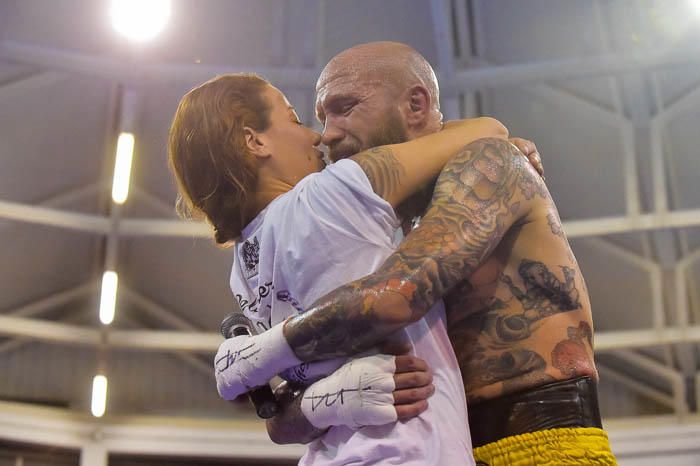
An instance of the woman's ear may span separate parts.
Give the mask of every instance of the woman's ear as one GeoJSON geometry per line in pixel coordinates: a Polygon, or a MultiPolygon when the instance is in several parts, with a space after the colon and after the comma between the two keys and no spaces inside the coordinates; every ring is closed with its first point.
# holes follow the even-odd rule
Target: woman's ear
{"type": "Polygon", "coordinates": [[[246,144],[251,154],[259,158],[268,158],[272,153],[271,148],[267,137],[263,134],[249,127],[245,126],[243,129],[246,144]]]}

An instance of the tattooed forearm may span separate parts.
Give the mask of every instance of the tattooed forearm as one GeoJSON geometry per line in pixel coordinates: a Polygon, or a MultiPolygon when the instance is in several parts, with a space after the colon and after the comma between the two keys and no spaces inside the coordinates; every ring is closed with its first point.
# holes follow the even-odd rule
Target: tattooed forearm
{"type": "Polygon", "coordinates": [[[514,148],[504,140],[483,139],[470,144],[449,162],[439,177],[431,203],[420,225],[409,234],[405,242],[374,274],[339,288],[318,300],[309,311],[287,322],[284,335],[298,357],[306,361],[354,353],[369,348],[394,331],[418,319],[456,284],[468,277],[493,250],[508,229],[527,214],[531,200],[538,196],[548,196],[539,178],[522,157],[512,153],[514,148]]]}
{"type": "Polygon", "coordinates": [[[301,402],[305,393],[302,391],[295,394],[291,389],[285,388],[276,393],[277,399],[280,410],[276,416],[267,420],[267,426],[268,434],[273,442],[279,444],[308,443],[325,433],[327,429],[319,429],[310,424],[301,410],[301,402]]]}
{"type": "Polygon", "coordinates": [[[358,163],[366,174],[372,186],[374,192],[384,199],[390,198],[394,192],[398,189],[401,177],[404,173],[404,168],[398,161],[389,147],[377,147],[362,152],[352,157],[355,162],[358,163]]]}

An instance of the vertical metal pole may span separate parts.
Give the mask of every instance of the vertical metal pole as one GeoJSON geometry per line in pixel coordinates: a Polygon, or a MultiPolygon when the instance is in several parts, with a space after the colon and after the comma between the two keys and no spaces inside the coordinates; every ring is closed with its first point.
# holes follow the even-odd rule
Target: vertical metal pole
{"type": "Polygon", "coordinates": [[[96,442],[92,442],[85,445],[81,449],[80,462],[80,466],[108,466],[108,453],[106,448],[103,444],[96,442]]]}
{"type": "Polygon", "coordinates": [[[441,97],[442,103],[441,107],[443,115],[447,120],[456,119],[460,117],[460,109],[459,92],[455,87],[454,83],[455,59],[451,17],[451,11],[449,7],[448,0],[431,0],[430,4],[433,27],[433,33],[438,54],[438,80],[441,86],[441,97]]]}

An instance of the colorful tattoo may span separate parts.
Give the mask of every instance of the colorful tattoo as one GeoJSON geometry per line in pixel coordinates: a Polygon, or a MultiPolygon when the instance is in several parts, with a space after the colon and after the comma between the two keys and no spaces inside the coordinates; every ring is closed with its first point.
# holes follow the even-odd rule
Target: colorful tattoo
{"type": "Polygon", "coordinates": [[[564,375],[570,377],[576,376],[581,365],[584,364],[590,360],[589,353],[585,345],[586,341],[588,344],[588,348],[592,348],[592,330],[589,324],[585,321],[581,321],[578,327],[568,327],[567,331],[568,339],[562,341],[557,344],[551,354],[553,366],[559,370],[564,375]]]}
{"type": "MultiPolygon", "coordinates": [[[[470,144],[449,162],[438,179],[431,203],[419,226],[410,233],[402,245],[374,274],[339,288],[318,300],[309,311],[288,321],[285,328],[285,337],[299,358],[308,361],[355,353],[370,348],[394,331],[422,317],[429,308],[452,288],[469,276],[494,249],[508,229],[527,214],[531,200],[537,197],[550,198],[540,178],[525,159],[505,140],[483,139],[470,144]]],[[[556,283],[534,263],[525,267],[533,286],[549,286],[556,283]]],[[[577,297],[573,295],[568,279],[558,287],[570,295],[561,301],[570,306],[575,305],[577,297]]],[[[535,299],[544,299],[549,296],[526,287],[525,294],[532,293],[535,299]]],[[[391,170],[378,168],[378,174],[391,170]]]]}

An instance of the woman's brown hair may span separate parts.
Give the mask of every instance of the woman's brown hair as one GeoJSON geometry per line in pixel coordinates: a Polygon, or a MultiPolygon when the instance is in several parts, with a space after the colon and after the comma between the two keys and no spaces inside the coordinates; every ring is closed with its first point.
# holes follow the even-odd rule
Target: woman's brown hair
{"type": "Polygon", "coordinates": [[[264,131],[270,126],[270,106],[263,94],[269,82],[253,74],[231,74],[219,76],[191,90],[181,99],[170,127],[168,146],[168,162],[177,184],[179,192],[176,208],[179,215],[188,218],[204,215],[215,231],[215,239],[218,244],[225,244],[238,239],[243,229],[254,216],[252,206],[257,179],[256,161],[247,148],[243,128],[247,126],[257,131],[264,131]]]}

